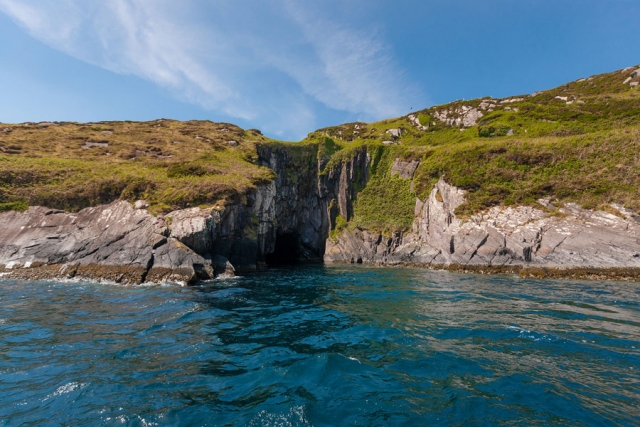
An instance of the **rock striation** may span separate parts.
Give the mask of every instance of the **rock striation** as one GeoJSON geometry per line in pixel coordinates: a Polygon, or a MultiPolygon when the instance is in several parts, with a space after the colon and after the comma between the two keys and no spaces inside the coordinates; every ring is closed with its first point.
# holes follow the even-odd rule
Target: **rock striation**
{"type": "Polygon", "coordinates": [[[0,263],[5,273],[17,277],[43,279],[55,277],[99,279],[122,283],[141,283],[147,281],[166,281],[190,283],[198,280],[213,277],[213,270],[207,261],[171,235],[162,221],[149,214],[146,210],[136,209],[128,202],[116,201],[110,204],[85,209],[77,213],[72,213],[40,207],[31,207],[25,212],[9,212],[0,214],[0,263]]]}
{"type": "Polygon", "coordinates": [[[456,218],[455,209],[465,201],[465,193],[440,179],[426,201],[416,200],[415,218],[411,232],[388,236],[362,229],[344,230],[334,239],[328,240],[325,257],[326,262],[351,262],[393,265],[411,265],[469,271],[520,272],[525,275],[552,275],[598,276],[598,270],[604,276],[625,277],[630,276],[637,277],[640,266],[640,216],[613,204],[620,214],[616,215],[607,212],[586,210],[572,204],[556,209],[547,200],[541,200],[540,209],[528,206],[510,207],[494,207],[483,213],[467,219],[456,218]]]}

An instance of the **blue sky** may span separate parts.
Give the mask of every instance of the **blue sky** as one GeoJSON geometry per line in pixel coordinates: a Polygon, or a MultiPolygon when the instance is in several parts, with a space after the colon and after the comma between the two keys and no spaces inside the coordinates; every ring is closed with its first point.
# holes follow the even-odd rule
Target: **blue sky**
{"type": "Polygon", "coordinates": [[[405,114],[436,104],[485,96],[503,97],[550,88],[568,81],[640,63],[640,0],[334,0],[299,1],[287,0],[209,0],[0,0],[0,122],[54,121],[149,120],[158,118],[201,119],[231,122],[246,128],[258,128],[271,137],[296,141],[317,128],[358,120],[373,121],[405,114]]]}

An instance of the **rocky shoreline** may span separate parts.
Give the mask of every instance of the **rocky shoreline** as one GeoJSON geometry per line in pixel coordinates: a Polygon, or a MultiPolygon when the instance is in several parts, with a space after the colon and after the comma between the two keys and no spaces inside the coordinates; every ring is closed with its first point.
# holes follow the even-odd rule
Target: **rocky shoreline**
{"type": "MultiPolygon", "coordinates": [[[[572,204],[556,207],[548,200],[539,200],[539,206],[495,207],[469,218],[458,218],[454,210],[465,201],[465,192],[440,179],[426,200],[416,199],[414,223],[410,231],[387,236],[378,232],[348,227],[334,232],[338,215],[348,221],[352,218],[356,189],[365,187],[372,159],[367,150],[355,151],[351,157],[327,169],[316,151],[302,147],[298,153],[282,147],[263,147],[258,151],[260,164],[274,170],[278,176],[274,181],[258,185],[240,203],[219,207],[181,209],[159,217],[150,215],[143,200],[133,204],[121,200],[72,213],[41,207],[31,207],[25,212],[0,212],[0,277],[27,279],[86,279],[128,284],[151,282],[177,282],[185,284],[257,270],[282,262],[360,263],[374,265],[422,267],[460,272],[518,274],[523,277],[631,280],[640,281],[640,216],[617,205],[611,205],[611,212],[586,210],[572,204]]],[[[411,179],[417,165],[404,165],[397,159],[393,171],[403,179],[411,179]]]]}
{"type": "Polygon", "coordinates": [[[550,278],[564,277],[627,280],[640,280],[640,216],[617,205],[610,206],[617,214],[583,209],[573,203],[556,209],[548,200],[539,200],[539,208],[529,206],[507,207],[494,207],[483,213],[466,219],[457,218],[454,211],[464,200],[464,192],[440,180],[426,201],[417,200],[413,227],[409,233],[397,233],[390,237],[360,229],[344,230],[335,238],[328,240],[325,261],[346,263],[353,262],[378,265],[405,265],[465,272],[518,274],[523,277],[550,278]]]}

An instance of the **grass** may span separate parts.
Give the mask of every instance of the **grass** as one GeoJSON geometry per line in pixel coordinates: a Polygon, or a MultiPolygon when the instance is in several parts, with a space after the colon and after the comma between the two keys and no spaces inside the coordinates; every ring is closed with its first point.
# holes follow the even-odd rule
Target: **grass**
{"type": "Polygon", "coordinates": [[[390,233],[407,229],[412,225],[416,196],[411,190],[411,180],[400,178],[396,175],[391,177],[391,169],[394,159],[398,156],[397,149],[383,147],[379,146],[372,150],[372,157],[375,161],[371,170],[370,178],[365,188],[358,193],[354,204],[354,217],[352,221],[353,226],[390,233]]]}
{"type": "Polygon", "coordinates": [[[346,160],[358,150],[366,150],[382,159],[366,187],[357,195],[354,217],[350,225],[383,231],[406,230],[410,227],[415,199],[410,189],[410,180],[391,179],[390,168],[394,158],[417,159],[422,161],[413,179],[415,195],[426,199],[436,181],[442,177],[448,182],[467,190],[467,202],[459,207],[457,213],[466,216],[497,205],[535,204],[539,198],[551,198],[561,203],[574,202],[586,208],[610,209],[609,204],[616,202],[636,211],[640,210],[640,89],[621,84],[632,70],[610,73],[571,83],[530,96],[517,96],[516,102],[502,102],[488,98],[450,103],[416,112],[421,125],[429,124],[429,130],[418,129],[406,116],[369,124],[353,123],[321,129],[309,135],[308,140],[330,138],[340,149],[327,163],[327,168],[346,160]],[[435,118],[443,111],[453,112],[463,106],[478,107],[483,101],[494,104],[494,111],[485,111],[476,125],[466,128],[446,124],[435,118]],[[381,142],[391,140],[388,129],[401,129],[402,136],[392,146],[383,146],[381,142]]]}
{"type": "Polygon", "coordinates": [[[0,149],[0,203],[3,210],[30,205],[41,205],[73,211],[118,199],[130,200],[145,199],[153,212],[160,213],[191,206],[223,204],[239,201],[245,193],[260,183],[274,178],[274,172],[254,164],[256,144],[268,141],[256,131],[246,132],[234,125],[205,122],[182,122],[162,120],[142,123],[118,122],[87,124],[64,123],[49,125],[28,124],[0,126],[10,131],[0,133],[0,147],[20,147],[12,152],[0,149]],[[228,141],[236,141],[239,145],[230,145],[228,141]]]}

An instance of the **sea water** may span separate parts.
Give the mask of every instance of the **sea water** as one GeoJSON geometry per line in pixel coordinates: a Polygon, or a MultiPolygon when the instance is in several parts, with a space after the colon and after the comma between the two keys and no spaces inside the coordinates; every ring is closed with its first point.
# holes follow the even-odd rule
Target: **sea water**
{"type": "Polygon", "coordinates": [[[128,286],[80,283],[0,281],[0,425],[13,426],[582,426],[640,426],[640,283],[524,280],[513,276],[480,276],[412,269],[389,269],[352,266],[302,266],[188,287],[174,285],[128,286]]]}

